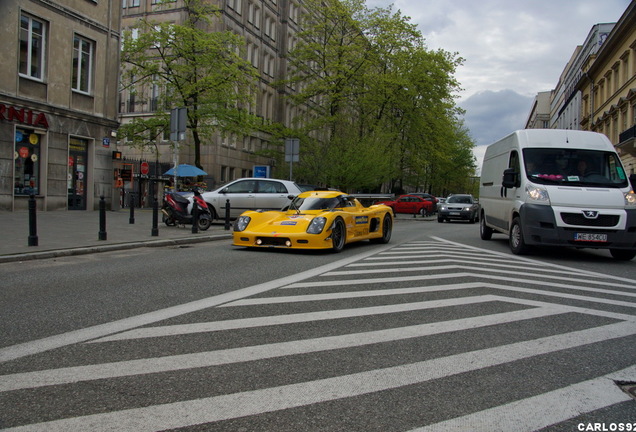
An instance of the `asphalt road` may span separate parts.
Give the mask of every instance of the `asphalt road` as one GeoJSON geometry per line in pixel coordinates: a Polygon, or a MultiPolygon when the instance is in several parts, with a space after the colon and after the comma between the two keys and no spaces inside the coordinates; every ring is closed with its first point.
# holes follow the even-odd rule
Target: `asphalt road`
{"type": "Polygon", "coordinates": [[[0,429],[27,430],[336,431],[489,431],[576,430],[594,423],[636,428],[636,401],[623,389],[636,380],[636,261],[616,262],[604,251],[571,250],[545,251],[524,258],[511,255],[502,236],[487,242],[480,240],[477,225],[428,221],[399,216],[391,244],[379,246],[363,242],[337,253],[234,249],[228,241],[202,243],[186,247],[141,249],[1,265],[0,322],[0,429]]]}

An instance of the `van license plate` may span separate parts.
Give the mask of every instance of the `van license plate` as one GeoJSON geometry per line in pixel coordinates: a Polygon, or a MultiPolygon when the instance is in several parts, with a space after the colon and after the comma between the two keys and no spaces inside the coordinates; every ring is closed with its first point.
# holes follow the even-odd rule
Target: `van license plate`
{"type": "Polygon", "coordinates": [[[597,242],[607,242],[607,234],[603,234],[583,233],[576,233],[574,237],[575,242],[576,241],[597,242]]]}

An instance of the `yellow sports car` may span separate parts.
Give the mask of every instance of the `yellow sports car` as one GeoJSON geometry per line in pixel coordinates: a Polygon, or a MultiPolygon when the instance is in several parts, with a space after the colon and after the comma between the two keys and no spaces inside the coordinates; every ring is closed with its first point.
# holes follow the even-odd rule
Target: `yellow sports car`
{"type": "Polygon", "coordinates": [[[295,196],[289,206],[280,211],[246,211],[239,216],[234,225],[233,242],[234,246],[257,247],[274,247],[300,249],[331,249],[336,252],[341,251],[346,244],[367,239],[377,243],[388,243],[391,237],[393,224],[393,213],[390,207],[383,205],[373,205],[366,208],[355,198],[339,191],[308,191],[295,196]]]}

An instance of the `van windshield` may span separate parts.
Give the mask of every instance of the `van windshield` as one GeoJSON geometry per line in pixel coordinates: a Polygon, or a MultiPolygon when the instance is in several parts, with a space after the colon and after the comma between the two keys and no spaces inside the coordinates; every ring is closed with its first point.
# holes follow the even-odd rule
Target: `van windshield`
{"type": "Polygon", "coordinates": [[[616,154],[611,152],[591,150],[547,148],[525,148],[523,152],[525,174],[530,181],[540,184],[554,184],[578,186],[593,186],[622,188],[628,185],[626,174],[616,154]]]}

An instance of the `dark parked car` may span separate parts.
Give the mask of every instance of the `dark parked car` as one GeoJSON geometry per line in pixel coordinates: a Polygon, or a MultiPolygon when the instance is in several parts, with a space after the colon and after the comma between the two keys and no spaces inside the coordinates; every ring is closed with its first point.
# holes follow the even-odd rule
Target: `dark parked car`
{"type": "Polygon", "coordinates": [[[471,194],[457,194],[455,195],[451,195],[446,199],[445,203],[441,204],[438,210],[438,222],[442,223],[446,220],[450,220],[454,219],[459,220],[468,220],[471,224],[478,220],[479,214],[479,205],[471,194]]]}

